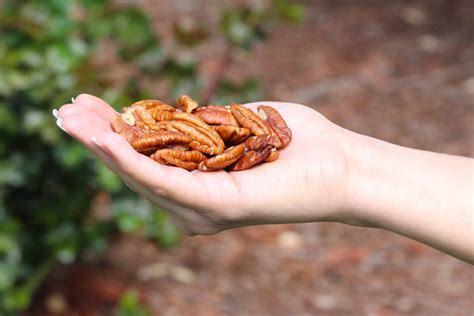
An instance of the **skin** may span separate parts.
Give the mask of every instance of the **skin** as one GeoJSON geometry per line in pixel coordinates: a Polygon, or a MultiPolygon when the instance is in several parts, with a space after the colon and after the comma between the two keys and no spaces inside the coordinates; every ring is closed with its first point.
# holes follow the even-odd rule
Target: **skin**
{"type": "Polygon", "coordinates": [[[213,234],[226,229],[249,225],[330,221],[385,229],[420,241],[470,263],[474,263],[474,245],[472,193],[472,179],[474,164],[472,159],[439,154],[401,147],[348,131],[332,123],[314,110],[300,104],[268,102],[251,103],[244,105],[254,110],[261,104],[271,105],[280,112],[293,132],[293,140],[280,154],[278,161],[260,165],[249,170],[237,172],[216,172],[188,171],[159,164],[149,158],[134,151],[125,139],[111,130],[110,123],[116,111],[101,99],[82,93],[73,104],[65,104],[55,114],[58,118],[58,125],[83,144],[115,172],[135,191],[168,211],[178,228],[187,235],[213,234]]]}

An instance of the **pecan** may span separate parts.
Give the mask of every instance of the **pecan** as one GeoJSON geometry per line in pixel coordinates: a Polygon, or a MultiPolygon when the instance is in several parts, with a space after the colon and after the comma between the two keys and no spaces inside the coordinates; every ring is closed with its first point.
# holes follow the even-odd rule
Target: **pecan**
{"type": "Polygon", "coordinates": [[[265,161],[269,156],[271,152],[273,147],[269,145],[262,150],[258,151],[250,150],[246,152],[243,156],[232,165],[230,166],[229,171],[240,171],[248,169],[260,163],[265,161]]]}
{"type": "Polygon", "coordinates": [[[238,104],[227,106],[209,105],[205,107],[198,107],[198,103],[186,95],[178,97],[177,104],[178,110],[158,100],[142,100],[122,109],[122,113],[116,116],[111,123],[112,129],[124,137],[137,152],[147,155],[158,162],[167,165],[173,165],[189,170],[200,169],[205,171],[226,169],[232,171],[246,170],[262,162],[270,162],[278,159],[279,155],[277,148],[285,147],[291,140],[291,131],[279,113],[269,106],[261,105],[256,113],[238,104]]]}
{"type": "Polygon", "coordinates": [[[244,144],[245,144],[247,150],[260,151],[269,145],[271,145],[272,138],[270,135],[266,134],[261,134],[263,135],[249,137],[245,142],[244,144]]]}
{"type": "Polygon", "coordinates": [[[271,135],[271,132],[262,119],[256,114],[249,109],[246,108],[241,105],[237,104],[232,104],[230,110],[233,115],[240,125],[250,130],[252,134],[256,135],[267,134],[271,135]]]}
{"type": "Polygon", "coordinates": [[[133,116],[133,111],[127,109],[126,111],[120,114],[121,119],[127,124],[131,126],[135,126],[136,124],[136,120],[134,114],[133,116]]]}
{"type": "Polygon", "coordinates": [[[222,139],[218,133],[201,119],[191,114],[187,113],[177,113],[179,112],[173,114],[173,119],[177,121],[181,121],[185,122],[192,127],[193,127],[212,140],[212,142],[217,146],[217,152],[213,154],[220,154],[224,149],[225,145],[222,139]]]}
{"type": "Polygon", "coordinates": [[[268,145],[272,146],[272,149],[269,155],[266,159],[265,162],[271,162],[277,160],[279,156],[279,152],[278,151],[272,144],[273,139],[270,135],[264,134],[263,135],[255,136],[249,138],[245,141],[246,149],[247,150],[260,151],[264,150],[268,145]]]}
{"type": "Polygon", "coordinates": [[[257,107],[259,116],[263,118],[269,124],[271,128],[279,138],[282,146],[275,146],[278,148],[282,148],[288,145],[292,138],[292,131],[287,125],[285,121],[278,111],[272,107],[263,105],[257,107]]]}
{"type": "Polygon", "coordinates": [[[208,124],[215,125],[226,125],[239,126],[238,122],[232,114],[228,110],[223,107],[219,106],[209,106],[205,107],[201,107],[196,109],[193,114],[201,119],[208,124]]]}
{"type": "Polygon", "coordinates": [[[187,150],[177,149],[162,149],[158,150],[153,154],[149,157],[162,164],[168,165],[172,165],[183,168],[190,171],[198,168],[199,163],[207,159],[207,157],[200,152],[195,150],[186,151],[187,150]]]}
{"type": "Polygon", "coordinates": [[[199,106],[197,102],[190,97],[186,95],[180,95],[182,96],[178,97],[176,105],[177,105],[177,108],[183,112],[190,113],[199,106]]]}
{"type": "MultiPolygon", "coordinates": [[[[224,111],[229,112],[230,110],[231,109],[227,106],[217,105],[208,105],[203,108],[206,108],[210,110],[224,111]]],[[[204,107],[199,107],[199,108],[195,110],[198,110],[204,107]]]]}
{"type": "Polygon", "coordinates": [[[113,120],[111,124],[112,130],[117,133],[124,137],[129,143],[133,140],[139,138],[145,134],[145,132],[136,126],[132,126],[126,123],[123,118],[122,115],[117,115],[113,120]]]}
{"type": "Polygon", "coordinates": [[[213,126],[213,127],[221,137],[226,144],[229,145],[234,145],[238,144],[242,142],[250,136],[250,130],[246,128],[228,125],[219,125],[217,126],[213,126]]]}
{"type": "Polygon", "coordinates": [[[150,130],[154,126],[156,122],[155,120],[150,113],[145,108],[140,106],[135,106],[137,107],[129,108],[129,110],[127,110],[132,112],[136,122],[136,125],[140,128],[144,130],[150,130]]]}
{"type": "Polygon", "coordinates": [[[218,146],[209,135],[207,131],[203,130],[198,127],[193,125],[186,122],[176,121],[170,121],[169,124],[171,130],[175,130],[190,137],[193,140],[189,143],[189,147],[207,154],[212,155],[220,154],[224,150],[224,146],[218,146]]]}
{"type": "Polygon", "coordinates": [[[133,139],[130,143],[133,148],[139,152],[147,155],[159,149],[174,145],[187,145],[191,143],[193,139],[187,135],[181,133],[170,131],[159,131],[145,134],[142,137],[133,139]]]}
{"type": "Polygon", "coordinates": [[[206,160],[202,161],[199,165],[199,169],[203,171],[221,170],[227,167],[235,162],[240,158],[241,158],[244,153],[245,149],[245,144],[239,144],[239,145],[227,148],[224,152],[220,154],[206,160]]]}
{"type": "Polygon", "coordinates": [[[139,107],[141,107],[149,111],[153,110],[166,111],[168,111],[173,112],[177,110],[173,107],[158,100],[143,100],[133,103],[130,107],[130,108],[139,107]]]}
{"type": "Polygon", "coordinates": [[[269,155],[265,161],[266,162],[272,162],[278,159],[279,157],[279,152],[276,148],[272,148],[272,149],[269,155]]]}
{"type": "Polygon", "coordinates": [[[152,112],[153,118],[157,121],[169,121],[173,119],[173,114],[174,116],[175,112],[165,111],[157,110],[152,112]]]}

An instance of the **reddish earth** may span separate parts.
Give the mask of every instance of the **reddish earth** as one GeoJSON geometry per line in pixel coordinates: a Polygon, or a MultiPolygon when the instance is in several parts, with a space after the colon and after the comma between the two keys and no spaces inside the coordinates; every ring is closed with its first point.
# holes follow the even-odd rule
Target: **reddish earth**
{"type": "MultiPolygon", "coordinates": [[[[156,315],[451,315],[473,315],[474,271],[471,266],[419,243],[385,231],[347,226],[339,224],[315,224],[267,226],[237,229],[212,236],[183,238],[180,247],[164,251],[135,237],[118,237],[108,251],[73,267],[57,267],[37,298],[32,315],[48,315],[45,302],[54,299],[67,302],[63,315],[109,315],[114,301],[125,288],[136,288],[153,308],[156,315]]],[[[452,154],[473,156],[474,42],[474,1],[464,1],[340,1],[306,1],[308,19],[301,26],[282,26],[273,32],[269,40],[255,48],[249,56],[238,56],[227,75],[238,78],[250,69],[261,77],[269,99],[304,103],[316,109],[333,121],[349,129],[406,146],[452,154]]],[[[212,1],[178,1],[155,5],[151,1],[141,1],[155,19],[157,29],[161,32],[181,9],[214,22],[212,1]]],[[[204,77],[212,73],[215,62],[209,51],[222,51],[221,42],[215,41],[200,50],[204,77]]]]}

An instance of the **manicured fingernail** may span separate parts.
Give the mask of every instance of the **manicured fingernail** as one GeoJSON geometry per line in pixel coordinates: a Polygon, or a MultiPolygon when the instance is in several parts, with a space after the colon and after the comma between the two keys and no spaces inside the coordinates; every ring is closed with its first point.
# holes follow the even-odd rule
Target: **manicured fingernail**
{"type": "Polygon", "coordinates": [[[52,113],[55,118],[58,119],[59,117],[59,113],[57,109],[53,109],[52,113]]]}
{"type": "Polygon", "coordinates": [[[94,137],[91,138],[91,141],[99,147],[102,147],[103,145],[103,143],[97,139],[98,138],[94,136],[94,137]]]}
{"type": "Polygon", "coordinates": [[[71,97],[71,101],[74,105],[75,101],[75,98],[73,97],[71,97]]]}
{"type": "Polygon", "coordinates": [[[62,125],[62,118],[60,117],[58,117],[56,121],[56,125],[62,130],[67,133],[67,131],[62,125]]]}

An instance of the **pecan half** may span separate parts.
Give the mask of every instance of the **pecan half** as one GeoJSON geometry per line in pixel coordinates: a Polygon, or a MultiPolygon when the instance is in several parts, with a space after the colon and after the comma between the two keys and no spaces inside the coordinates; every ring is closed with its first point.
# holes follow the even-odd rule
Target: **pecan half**
{"type": "Polygon", "coordinates": [[[200,152],[195,150],[186,151],[180,148],[176,149],[162,149],[158,150],[153,154],[149,157],[162,164],[168,165],[172,165],[183,168],[190,171],[198,168],[199,163],[207,159],[207,157],[200,152]]]}
{"type": "Polygon", "coordinates": [[[122,115],[116,115],[111,124],[111,127],[113,131],[119,134],[126,139],[129,143],[133,140],[142,137],[145,133],[144,131],[136,126],[132,126],[128,124],[123,120],[122,115]]]}
{"type": "Polygon", "coordinates": [[[210,155],[214,155],[222,153],[224,149],[224,146],[219,146],[214,142],[212,137],[208,134],[206,130],[203,130],[198,127],[193,125],[186,122],[176,121],[169,121],[169,125],[172,130],[175,130],[190,137],[193,140],[189,143],[189,147],[191,148],[210,155]]]}
{"type": "Polygon", "coordinates": [[[262,150],[269,145],[271,145],[272,138],[273,137],[267,134],[261,134],[263,135],[249,137],[245,142],[244,144],[245,144],[247,150],[260,151],[262,150]]]}
{"type": "Polygon", "coordinates": [[[152,112],[153,118],[157,121],[169,121],[173,119],[173,116],[175,113],[176,112],[166,111],[157,110],[152,112]]]}
{"type": "Polygon", "coordinates": [[[216,126],[213,126],[213,127],[221,137],[225,143],[225,144],[230,145],[235,145],[240,143],[246,140],[250,135],[250,130],[246,128],[228,125],[220,125],[216,126]]]}
{"type": "Polygon", "coordinates": [[[256,151],[250,150],[246,152],[243,156],[232,165],[229,168],[230,171],[240,171],[248,169],[266,160],[270,154],[272,150],[273,146],[269,145],[260,151],[256,151]]]}
{"type": "Polygon", "coordinates": [[[149,99],[151,100],[144,100],[138,101],[134,103],[129,107],[131,108],[138,107],[142,107],[146,110],[151,110],[168,111],[173,112],[177,110],[173,107],[169,105],[158,100],[153,100],[149,99]]]}
{"type": "Polygon", "coordinates": [[[192,114],[200,118],[208,124],[215,125],[226,125],[239,126],[239,125],[233,114],[223,107],[219,106],[208,106],[206,107],[201,107],[196,109],[192,114]]]}
{"type": "Polygon", "coordinates": [[[183,112],[190,113],[199,106],[197,102],[190,97],[186,95],[182,95],[178,97],[176,105],[177,105],[177,108],[183,112]]]}
{"type": "Polygon", "coordinates": [[[272,146],[272,149],[269,155],[265,160],[265,162],[271,162],[277,160],[279,157],[279,153],[277,149],[272,145],[273,139],[273,137],[269,135],[265,134],[257,136],[253,136],[249,138],[245,141],[246,149],[246,150],[261,151],[267,147],[268,145],[272,146]]]}
{"type": "Polygon", "coordinates": [[[262,105],[257,107],[259,116],[263,118],[269,124],[271,128],[279,138],[282,146],[275,146],[278,148],[282,148],[287,146],[290,142],[292,138],[292,131],[288,126],[283,118],[277,110],[269,106],[262,105]]]}
{"type": "Polygon", "coordinates": [[[154,152],[159,149],[174,145],[187,145],[191,143],[193,139],[187,135],[181,133],[170,131],[160,131],[144,134],[142,137],[133,139],[130,143],[134,149],[139,152],[147,155],[154,152]]]}
{"type": "Polygon", "coordinates": [[[235,162],[240,158],[241,158],[244,153],[245,149],[245,144],[239,144],[239,145],[231,147],[227,149],[222,153],[206,160],[202,161],[199,165],[199,169],[203,171],[220,170],[224,169],[235,162]]]}
{"type": "Polygon", "coordinates": [[[279,157],[279,152],[276,148],[272,148],[272,149],[269,155],[265,161],[266,162],[272,162],[278,159],[279,157]]]}
{"type": "Polygon", "coordinates": [[[271,131],[260,117],[249,109],[246,108],[241,105],[237,104],[232,104],[230,110],[233,115],[240,125],[250,130],[252,134],[257,135],[267,134],[271,135],[272,133],[271,131]]]}
{"type": "Polygon", "coordinates": [[[135,117],[136,125],[140,128],[148,131],[152,129],[156,122],[155,120],[150,113],[144,107],[140,106],[135,106],[137,107],[129,108],[129,110],[127,110],[132,112],[134,117],[135,117]]]}
{"type": "Polygon", "coordinates": [[[217,148],[217,152],[213,154],[220,154],[224,149],[225,145],[222,139],[218,133],[201,119],[189,113],[177,113],[179,112],[173,114],[173,119],[176,121],[182,121],[193,127],[198,130],[203,134],[210,138],[217,148]]]}

